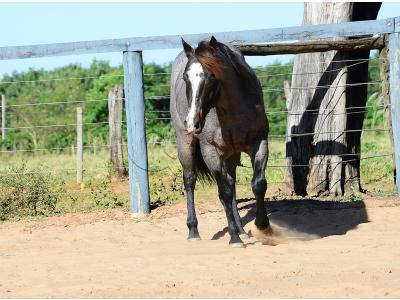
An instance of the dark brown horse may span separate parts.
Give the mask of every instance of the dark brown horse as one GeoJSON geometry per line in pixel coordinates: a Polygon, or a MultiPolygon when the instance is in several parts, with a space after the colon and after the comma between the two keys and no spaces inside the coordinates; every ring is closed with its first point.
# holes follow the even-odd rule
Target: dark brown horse
{"type": "Polygon", "coordinates": [[[233,47],[219,42],[213,37],[208,41],[201,41],[195,50],[188,44],[182,40],[184,50],[178,55],[172,66],[171,91],[171,100],[170,107],[173,125],[176,131],[178,154],[183,170],[184,184],[187,196],[189,239],[200,239],[197,227],[198,223],[195,212],[194,193],[197,175],[216,180],[218,188],[219,197],[224,207],[228,222],[228,230],[231,237],[230,242],[231,247],[244,247],[242,239],[246,236],[238,213],[235,193],[236,169],[240,162],[241,152],[247,153],[251,159],[253,168],[252,189],[255,195],[257,203],[257,211],[255,221],[256,228],[262,231],[269,230],[269,222],[264,204],[264,199],[267,187],[265,172],[268,156],[268,121],[265,114],[262,90],[259,82],[254,72],[245,61],[240,51],[233,47]]]}

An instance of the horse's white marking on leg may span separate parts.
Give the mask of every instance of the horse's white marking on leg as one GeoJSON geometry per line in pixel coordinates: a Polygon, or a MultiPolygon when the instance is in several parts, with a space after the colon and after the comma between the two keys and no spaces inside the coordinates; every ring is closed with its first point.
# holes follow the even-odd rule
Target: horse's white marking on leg
{"type": "Polygon", "coordinates": [[[201,76],[204,72],[203,68],[200,63],[197,62],[192,64],[187,72],[190,84],[191,84],[192,92],[192,99],[191,104],[186,120],[186,128],[188,132],[193,132],[195,128],[194,127],[194,119],[196,112],[196,96],[203,76],[201,76]]]}

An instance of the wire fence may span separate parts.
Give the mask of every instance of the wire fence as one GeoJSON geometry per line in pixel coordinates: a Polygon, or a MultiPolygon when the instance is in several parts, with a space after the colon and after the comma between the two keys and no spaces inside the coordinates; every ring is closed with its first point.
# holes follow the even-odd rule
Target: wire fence
{"type": "MultiPolygon", "coordinates": [[[[82,99],[56,99],[52,101],[38,99],[25,99],[6,94],[7,103],[4,108],[10,121],[2,129],[5,134],[13,132],[34,131],[35,135],[40,136],[40,129],[51,130],[75,128],[78,124],[73,121],[75,115],[60,115],[59,120],[64,118],[65,122],[46,124],[46,119],[42,119],[40,124],[30,124],[24,117],[17,114],[24,109],[39,109],[46,111],[47,106],[69,106],[73,108],[77,106],[96,105],[107,106],[108,98],[82,99]]],[[[346,153],[327,155],[333,158],[326,162],[303,164],[290,164],[283,151],[273,154],[268,163],[268,168],[277,169],[298,168],[339,164],[344,161],[348,163],[357,161],[374,160],[379,159],[386,160],[394,154],[390,151],[384,151],[375,149],[374,152],[369,151],[365,156],[362,152],[354,153],[346,153]]],[[[159,122],[168,125],[171,119],[170,113],[168,109],[170,72],[144,73],[144,78],[164,77],[166,83],[144,84],[146,101],[165,102],[160,109],[154,107],[146,111],[146,123],[159,122]],[[161,88],[165,93],[155,94],[152,89],[157,90],[161,88]]],[[[318,116],[353,115],[379,112],[383,117],[385,110],[390,109],[390,104],[376,103],[371,105],[349,107],[340,109],[334,107],[306,108],[299,112],[281,108],[267,109],[265,114],[269,117],[276,117],[303,116],[307,114],[318,116]]],[[[285,72],[288,68],[292,69],[293,63],[288,64],[268,66],[255,70],[261,84],[264,95],[279,92],[280,101],[285,101],[284,95],[285,87],[266,83],[265,79],[284,77],[305,76],[322,73],[321,71],[313,72],[285,72]],[[280,72],[279,68],[285,70],[280,72]]],[[[277,133],[272,130],[268,137],[287,141],[303,137],[313,137],[315,141],[322,136],[327,136],[336,138],[347,133],[388,133],[392,127],[380,125],[357,129],[331,130],[307,132],[295,132],[277,133]]],[[[71,151],[74,156],[77,149],[76,144],[57,147],[47,147],[30,144],[24,148],[19,148],[15,146],[11,149],[5,149],[4,145],[0,151],[0,155],[31,155],[37,153],[55,153],[54,156],[71,151]]],[[[123,79],[123,74],[74,77],[63,77],[29,80],[14,80],[0,81],[0,88],[7,85],[30,84],[41,84],[55,82],[78,81],[97,80],[107,78],[118,78],[123,79]]],[[[334,89],[347,87],[366,86],[379,89],[383,83],[379,80],[372,80],[365,82],[341,85],[324,85],[292,86],[289,90],[307,90],[334,89]]],[[[344,67],[353,68],[372,61],[380,62],[379,58],[361,60],[342,60],[330,62],[331,68],[325,69],[324,73],[341,71],[344,67]]],[[[107,151],[114,146],[122,146],[126,155],[127,149],[127,143],[117,144],[111,144],[103,141],[97,144],[86,143],[82,148],[86,151],[107,151]]],[[[166,137],[153,139],[152,135],[148,136],[149,156],[153,155],[150,147],[170,145],[172,149],[176,142],[168,133],[166,137]]],[[[77,169],[73,167],[60,166],[48,171],[57,174],[61,173],[73,175],[77,169]]],[[[110,122],[98,120],[96,121],[86,121],[81,124],[86,128],[98,126],[106,129],[110,122]]],[[[166,170],[172,170],[168,167],[149,166],[149,175],[166,170]]],[[[84,172],[108,171],[110,167],[100,167],[84,168],[84,172]]],[[[0,176],[17,174],[0,166],[0,176]]],[[[168,153],[168,157],[176,164],[176,153],[168,153]]],[[[273,180],[269,183],[278,184],[283,184],[285,181],[273,180]]],[[[120,125],[126,130],[126,121],[121,121],[120,125]]],[[[313,62],[312,64],[328,64],[325,62],[313,62]]],[[[25,174],[32,174],[36,171],[28,170],[25,174]]],[[[380,65],[369,65],[372,69],[380,65]]],[[[242,166],[246,168],[251,168],[250,164],[242,166]]],[[[69,129],[72,135],[74,129],[69,129]]],[[[270,124],[273,129],[274,124],[270,124]]]]}

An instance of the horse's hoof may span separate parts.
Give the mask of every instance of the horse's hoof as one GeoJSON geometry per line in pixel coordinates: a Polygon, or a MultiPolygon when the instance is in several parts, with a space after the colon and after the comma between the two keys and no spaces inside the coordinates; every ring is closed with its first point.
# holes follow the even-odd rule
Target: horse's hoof
{"type": "Polygon", "coordinates": [[[239,237],[243,240],[247,240],[251,237],[246,233],[242,233],[244,234],[240,234],[239,237]]]}
{"type": "Polygon", "coordinates": [[[285,243],[285,240],[279,237],[279,233],[275,232],[270,225],[266,228],[264,229],[260,229],[254,224],[253,223],[253,227],[251,230],[251,235],[257,239],[260,242],[265,245],[275,246],[280,244],[285,243]]]}
{"type": "Polygon", "coordinates": [[[200,241],[201,240],[200,236],[196,237],[192,237],[188,238],[188,241],[192,242],[196,241],[200,241]]]}
{"type": "Polygon", "coordinates": [[[232,248],[245,248],[245,247],[244,243],[238,242],[233,242],[235,243],[231,243],[228,245],[232,248]]]}

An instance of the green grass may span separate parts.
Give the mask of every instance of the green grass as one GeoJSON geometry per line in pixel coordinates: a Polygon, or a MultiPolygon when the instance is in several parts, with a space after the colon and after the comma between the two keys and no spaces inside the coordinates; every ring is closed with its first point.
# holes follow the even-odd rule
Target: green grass
{"type": "MultiPolygon", "coordinates": [[[[56,212],[62,213],[66,212],[89,211],[111,207],[120,207],[129,209],[128,180],[118,181],[114,175],[108,161],[108,152],[104,149],[95,153],[85,152],[84,157],[84,182],[80,185],[76,184],[75,159],[72,153],[42,153],[32,154],[20,153],[13,155],[9,154],[1,156],[0,174],[7,177],[7,173],[16,171],[10,169],[26,164],[26,170],[33,172],[37,170],[47,171],[57,185],[63,185],[64,192],[59,192],[60,196],[57,205],[56,212]]],[[[167,204],[185,200],[182,179],[181,167],[177,158],[175,144],[169,143],[161,145],[149,145],[148,150],[151,199],[153,204],[167,204]]],[[[373,194],[385,196],[396,194],[392,178],[392,156],[367,159],[361,160],[361,175],[363,187],[373,194]]],[[[391,144],[387,133],[364,132],[362,136],[362,157],[368,157],[379,153],[391,153],[391,144]]],[[[242,159],[243,167],[238,168],[237,181],[237,193],[239,198],[245,198],[252,197],[250,183],[252,175],[251,164],[247,155],[243,154],[242,159]]],[[[285,177],[285,168],[268,168],[266,173],[269,184],[267,196],[271,197],[279,195],[284,188],[283,184],[276,182],[283,182],[285,177]]],[[[285,144],[283,139],[271,139],[269,144],[270,150],[270,165],[285,165],[285,144]]],[[[214,185],[210,186],[201,182],[197,184],[196,196],[198,202],[217,201],[217,191],[214,185]]],[[[343,197],[361,197],[350,191],[343,197]]]]}

